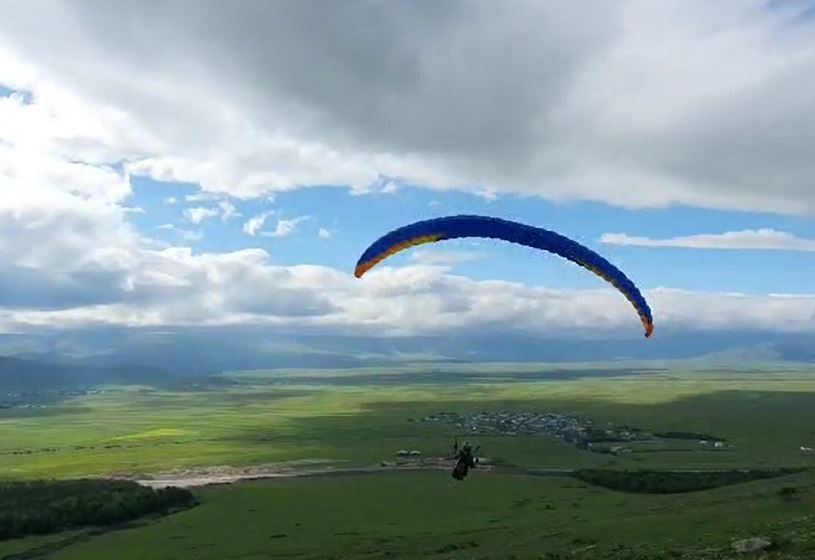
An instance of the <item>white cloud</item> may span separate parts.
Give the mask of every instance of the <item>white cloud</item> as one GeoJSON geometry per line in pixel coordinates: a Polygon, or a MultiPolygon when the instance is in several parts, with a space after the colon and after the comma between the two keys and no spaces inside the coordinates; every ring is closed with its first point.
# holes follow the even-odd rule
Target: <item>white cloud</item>
{"type": "MultiPolygon", "coordinates": [[[[130,281],[115,294],[115,301],[95,301],[65,309],[26,309],[0,312],[0,327],[77,326],[104,323],[135,326],[163,326],[263,324],[364,334],[424,335],[477,328],[484,332],[508,329],[533,333],[555,333],[564,329],[615,331],[639,335],[641,326],[628,302],[615,290],[556,290],[501,281],[478,281],[450,275],[444,267],[410,266],[397,269],[383,268],[357,280],[348,273],[317,266],[272,266],[263,250],[246,250],[233,253],[194,255],[187,249],[173,248],[160,251],[135,252],[130,281]]],[[[646,292],[656,318],[656,338],[662,329],[714,329],[769,330],[795,332],[815,330],[815,295],[772,295],[758,296],[658,289],[646,292]]]]}
{"type": "MultiPolygon", "coordinates": [[[[98,162],[125,161],[130,173],[199,184],[205,191],[249,198],[312,185],[348,184],[362,193],[384,176],[443,189],[461,188],[490,197],[509,191],[561,199],[581,198],[637,208],[673,204],[813,214],[815,161],[808,150],[815,140],[815,100],[810,86],[815,80],[815,39],[809,22],[786,10],[767,10],[766,3],[747,0],[719,3],[702,0],[665,0],[657,10],[649,0],[581,3],[518,1],[509,9],[488,0],[462,0],[439,4],[354,2],[316,7],[309,4],[229,6],[206,0],[149,7],[133,2],[115,14],[97,10],[93,1],[20,2],[0,21],[0,81],[35,92],[28,112],[59,115],[43,138],[55,149],[98,162]],[[180,46],[173,57],[157,56],[156,46],[170,43],[180,46]],[[295,30],[316,25],[320,32],[307,37],[295,30]]],[[[16,125],[1,118],[5,129],[16,125]]]]}
{"type": "Polygon", "coordinates": [[[193,241],[201,241],[203,238],[203,232],[199,231],[185,230],[177,230],[181,236],[182,241],[188,242],[193,241]]]}
{"type": "Polygon", "coordinates": [[[382,188],[380,192],[384,194],[394,194],[398,192],[399,188],[398,184],[392,181],[388,181],[382,188]]]}
{"type": "Polygon", "coordinates": [[[246,221],[243,225],[243,232],[251,236],[255,236],[263,227],[268,217],[272,215],[274,211],[268,211],[253,217],[246,221]]]}
{"type": "Polygon", "coordinates": [[[236,209],[234,205],[230,202],[225,200],[220,200],[216,207],[197,207],[189,208],[184,210],[184,215],[188,220],[194,224],[199,224],[206,220],[217,217],[220,217],[223,223],[233,218],[242,216],[236,209]]]}
{"type": "Polygon", "coordinates": [[[332,237],[333,233],[332,231],[325,228],[319,228],[318,234],[319,238],[324,239],[328,239],[332,237]]]}
{"type": "Polygon", "coordinates": [[[393,178],[385,176],[381,174],[377,174],[376,178],[372,178],[370,182],[365,182],[357,184],[351,184],[351,189],[350,193],[352,196],[377,195],[396,195],[404,185],[399,181],[393,178]]]}
{"type": "Polygon", "coordinates": [[[652,306],[657,322],[667,326],[688,329],[729,329],[760,330],[764,329],[788,332],[812,331],[815,327],[815,294],[801,295],[780,294],[754,295],[734,293],[705,293],[666,289],[658,289],[646,294],[652,299],[652,306]]]}
{"type": "Polygon", "coordinates": [[[493,188],[488,188],[484,189],[477,190],[475,194],[488,202],[493,202],[497,200],[499,196],[497,190],[493,188]]]}
{"type": "Polygon", "coordinates": [[[238,212],[235,207],[231,202],[223,200],[218,203],[218,207],[220,211],[221,220],[225,222],[233,218],[241,217],[243,215],[238,212]]]}
{"type": "Polygon", "coordinates": [[[217,201],[221,199],[223,195],[203,191],[184,196],[187,202],[210,202],[217,201]]]}
{"type": "Polygon", "coordinates": [[[301,216],[284,220],[283,218],[278,219],[277,224],[274,231],[269,232],[265,231],[260,232],[261,235],[269,237],[286,237],[291,235],[296,232],[299,224],[303,221],[309,219],[309,216],[301,216]]]}
{"type": "Polygon", "coordinates": [[[194,241],[201,241],[203,238],[203,231],[197,231],[180,228],[172,224],[164,224],[157,226],[157,229],[169,231],[172,231],[179,235],[180,239],[185,242],[194,241]]]}
{"type": "Polygon", "coordinates": [[[163,199],[163,203],[169,205],[175,205],[178,201],[176,197],[166,197],[163,199]]]}
{"type": "Polygon", "coordinates": [[[435,265],[451,265],[482,260],[485,256],[482,252],[459,250],[435,250],[415,249],[411,254],[410,259],[420,264],[432,266],[435,265]]]}
{"type": "Polygon", "coordinates": [[[218,209],[202,207],[192,207],[184,210],[184,215],[188,220],[194,224],[199,224],[208,219],[216,217],[220,214],[218,209]]]}
{"type": "Polygon", "coordinates": [[[787,232],[764,228],[765,229],[733,231],[720,234],[701,234],[660,239],[632,236],[622,233],[606,233],[601,236],[601,242],[608,244],[649,247],[676,247],[698,249],[765,250],[800,251],[815,251],[815,239],[807,239],[798,237],[787,232]]]}

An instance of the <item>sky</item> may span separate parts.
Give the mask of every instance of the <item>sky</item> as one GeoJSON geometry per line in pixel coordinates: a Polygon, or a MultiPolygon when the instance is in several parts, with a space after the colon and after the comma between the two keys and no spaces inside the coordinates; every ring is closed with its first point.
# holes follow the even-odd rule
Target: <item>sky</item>
{"type": "Polygon", "coordinates": [[[232,5],[212,0],[142,1],[105,7],[89,0],[0,0],[0,333],[105,325],[139,326],[258,325],[298,331],[385,335],[438,334],[469,328],[638,332],[640,323],[626,299],[596,276],[553,255],[494,240],[466,239],[416,247],[386,260],[360,280],[353,277],[354,264],[367,246],[385,232],[416,220],[455,214],[488,214],[554,230],[597,250],[626,273],[642,291],[653,311],[656,330],[753,329],[800,332],[815,331],[815,18],[815,2],[805,1],[622,0],[618,2],[447,0],[432,2],[353,0],[333,3],[249,0],[232,5]]]}

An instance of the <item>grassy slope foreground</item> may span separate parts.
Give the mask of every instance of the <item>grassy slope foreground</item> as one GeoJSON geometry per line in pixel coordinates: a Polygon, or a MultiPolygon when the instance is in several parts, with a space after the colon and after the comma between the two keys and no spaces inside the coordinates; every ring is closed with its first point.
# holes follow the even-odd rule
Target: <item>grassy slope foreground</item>
{"type": "MultiPolygon", "coordinates": [[[[136,386],[80,397],[41,409],[0,410],[0,476],[7,478],[67,477],[113,473],[149,473],[181,467],[254,464],[300,460],[324,460],[343,465],[369,465],[392,457],[397,449],[419,449],[425,456],[446,453],[456,428],[415,420],[443,410],[545,410],[586,414],[599,423],[629,424],[660,432],[697,432],[725,438],[730,446],[722,450],[701,449],[696,441],[680,442],[673,449],[642,449],[620,456],[591,453],[548,437],[477,437],[485,455],[526,467],[662,469],[811,467],[815,458],[799,449],[815,443],[815,380],[810,369],[752,371],[618,371],[619,378],[595,377],[598,366],[576,368],[568,375],[548,369],[485,367],[466,375],[459,371],[426,373],[409,370],[390,377],[367,371],[266,373],[254,372],[230,376],[235,386],[175,393],[136,386]]],[[[617,492],[568,479],[479,473],[460,485],[440,472],[248,483],[196,491],[202,505],[143,527],[96,536],[51,553],[52,558],[252,558],[285,557],[299,558],[372,556],[390,551],[395,557],[484,558],[535,558],[547,551],[575,551],[594,559],[618,546],[685,550],[728,545],[730,539],[775,531],[783,539],[811,540],[814,482],[810,472],[689,494],[655,496],[617,492]]],[[[44,541],[37,540],[0,543],[0,553],[24,550],[44,541]]],[[[785,552],[805,550],[806,543],[788,543],[785,552]]]]}
{"type": "Polygon", "coordinates": [[[728,550],[731,540],[755,534],[798,536],[811,544],[784,543],[787,551],[815,554],[814,527],[805,520],[815,512],[815,479],[810,475],[798,475],[782,481],[754,483],[676,497],[623,494],[579,484],[572,479],[476,474],[464,484],[455,483],[446,473],[395,473],[364,477],[337,477],[241,483],[232,487],[211,488],[200,492],[201,506],[140,528],[107,534],[68,548],[52,557],[61,560],[81,560],[97,558],[176,560],[189,558],[199,560],[286,558],[541,558],[545,553],[564,558],[631,558],[634,553],[662,559],[669,550],[684,550],[689,558],[720,557],[701,552],[708,549],[728,550]],[[783,487],[801,487],[801,498],[791,500],[783,496],[783,487]]]}

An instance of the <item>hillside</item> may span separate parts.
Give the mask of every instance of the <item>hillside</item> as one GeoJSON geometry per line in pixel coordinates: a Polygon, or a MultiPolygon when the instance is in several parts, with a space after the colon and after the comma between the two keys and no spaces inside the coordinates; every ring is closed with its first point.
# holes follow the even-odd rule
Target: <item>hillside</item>
{"type": "MultiPolygon", "coordinates": [[[[564,333],[562,338],[515,333],[487,334],[476,331],[440,336],[387,337],[294,334],[260,328],[245,327],[228,329],[208,328],[169,329],[161,331],[116,329],[49,332],[27,335],[0,336],[0,354],[44,362],[86,367],[98,375],[109,376],[100,368],[159,368],[180,376],[196,376],[214,374],[226,370],[304,367],[354,367],[409,362],[574,362],[620,360],[673,360],[706,359],[721,362],[806,362],[815,360],[815,336],[758,332],[660,332],[648,341],[639,336],[604,336],[569,338],[570,333],[564,333]]],[[[44,372],[59,376],[61,367],[39,367],[44,372]]],[[[138,372],[130,371],[121,375],[132,375],[138,372]]],[[[18,364],[23,370],[30,366],[18,364]]]]}
{"type": "Polygon", "coordinates": [[[130,366],[126,365],[106,366],[99,366],[77,363],[62,363],[32,360],[0,356],[0,393],[27,393],[41,391],[74,390],[82,390],[109,383],[142,383],[161,384],[168,379],[168,373],[154,366],[130,366]]]}

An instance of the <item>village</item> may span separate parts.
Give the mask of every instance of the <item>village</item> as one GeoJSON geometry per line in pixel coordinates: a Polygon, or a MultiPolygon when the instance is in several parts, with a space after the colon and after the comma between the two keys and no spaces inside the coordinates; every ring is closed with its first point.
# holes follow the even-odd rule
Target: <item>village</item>
{"type": "Polygon", "coordinates": [[[451,425],[468,434],[478,435],[531,436],[547,436],[554,437],[579,448],[598,453],[623,454],[633,452],[631,443],[660,443],[666,439],[696,440],[700,446],[721,449],[727,446],[723,439],[708,435],[682,432],[654,433],[635,427],[624,425],[618,426],[608,423],[604,426],[598,426],[591,420],[574,415],[551,412],[521,411],[484,411],[471,414],[464,414],[453,412],[441,412],[421,418],[421,422],[436,422],[451,425]]]}
{"type": "Polygon", "coordinates": [[[0,409],[41,409],[48,408],[48,402],[52,402],[55,398],[58,399],[68,397],[75,397],[102,394],[106,391],[102,389],[90,389],[86,390],[67,390],[45,391],[38,390],[27,392],[9,392],[4,395],[0,395],[0,409]]]}
{"type": "Polygon", "coordinates": [[[489,412],[485,411],[469,415],[452,412],[442,412],[422,418],[421,422],[441,422],[450,424],[467,432],[484,435],[492,434],[513,435],[552,435],[569,442],[585,439],[592,430],[592,423],[574,416],[553,413],[497,411],[489,412]]]}

